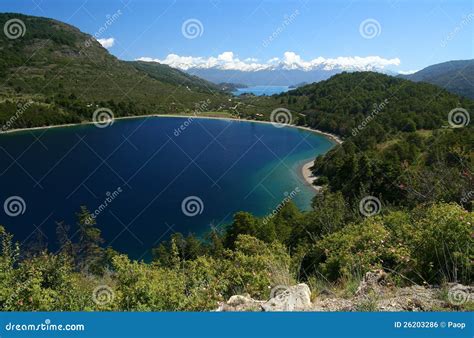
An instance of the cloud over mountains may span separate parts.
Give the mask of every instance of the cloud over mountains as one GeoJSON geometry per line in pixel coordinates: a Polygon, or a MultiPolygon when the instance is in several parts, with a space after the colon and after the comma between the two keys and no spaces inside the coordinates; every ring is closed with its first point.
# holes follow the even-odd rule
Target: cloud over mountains
{"type": "Polygon", "coordinates": [[[140,61],[157,62],[186,71],[192,69],[209,69],[230,70],[246,72],[253,72],[267,70],[299,70],[303,71],[322,70],[330,71],[333,70],[365,71],[370,70],[383,70],[387,67],[400,65],[400,58],[385,59],[379,56],[371,56],[361,57],[357,56],[330,58],[318,57],[311,60],[305,60],[299,55],[290,51],[285,52],[282,58],[275,57],[264,62],[259,62],[259,60],[254,58],[249,58],[242,60],[235,56],[233,52],[227,51],[215,57],[206,57],[182,56],[175,54],[170,54],[163,59],[144,57],[139,58],[140,61]]]}

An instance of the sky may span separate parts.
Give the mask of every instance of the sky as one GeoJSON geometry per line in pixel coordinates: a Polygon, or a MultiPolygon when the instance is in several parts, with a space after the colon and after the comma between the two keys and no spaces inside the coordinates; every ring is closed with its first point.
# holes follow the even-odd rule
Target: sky
{"type": "Polygon", "coordinates": [[[429,1],[425,0],[307,1],[193,0],[100,0],[1,0],[0,12],[15,12],[58,19],[75,26],[84,32],[94,35],[113,55],[125,60],[155,60],[185,69],[197,65],[208,67],[219,65],[232,69],[251,70],[263,69],[274,62],[283,62],[289,66],[295,65],[307,70],[315,65],[350,64],[364,65],[374,63],[381,67],[400,72],[411,72],[436,63],[453,60],[474,58],[474,0],[463,0],[429,1]]]}

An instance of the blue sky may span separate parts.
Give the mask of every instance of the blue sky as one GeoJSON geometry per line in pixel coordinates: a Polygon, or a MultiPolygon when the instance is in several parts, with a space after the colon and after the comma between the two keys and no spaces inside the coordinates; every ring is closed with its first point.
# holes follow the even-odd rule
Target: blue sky
{"type": "Polygon", "coordinates": [[[474,2],[469,0],[425,1],[384,0],[380,1],[295,1],[203,0],[199,1],[171,0],[101,0],[2,0],[0,7],[1,12],[15,12],[50,17],[69,23],[90,34],[97,33],[107,20],[107,15],[112,15],[120,10],[121,15],[98,38],[113,38],[113,46],[109,47],[110,52],[122,59],[131,60],[143,57],[163,59],[169,54],[206,58],[215,57],[225,52],[233,52],[232,58],[243,60],[250,58],[258,60],[244,62],[266,63],[271,58],[282,58],[285,52],[292,52],[302,60],[312,60],[319,57],[325,58],[378,56],[384,59],[400,59],[399,65],[388,65],[396,70],[417,70],[432,64],[455,59],[474,59],[474,2]],[[188,39],[182,32],[183,23],[190,18],[200,23],[198,37],[188,39]],[[376,35],[365,38],[361,32],[361,25],[366,19],[375,22],[376,35]]]}

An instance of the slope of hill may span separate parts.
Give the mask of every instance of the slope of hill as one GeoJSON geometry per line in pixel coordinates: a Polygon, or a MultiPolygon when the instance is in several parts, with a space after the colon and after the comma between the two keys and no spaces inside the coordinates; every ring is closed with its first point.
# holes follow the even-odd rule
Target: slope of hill
{"type": "MultiPolygon", "coordinates": [[[[2,28],[9,19],[20,19],[24,24],[24,35],[13,40],[4,34],[0,34],[0,99],[21,102],[34,101],[16,122],[15,127],[19,127],[79,121],[90,118],[96,106],[104,106],[112,109],[117,116],[150,113],[176,113],[193,110],[196,103],[206,100],[210,100],[209,109],[216,107],[227,101],[227,96],[216,88],[201,80],[176,70],[160,65],[149,66],[145,64],[122,61],[113,56],[89,35],[81,32],[77,28],[52,19],[7,13],[0,15],[0,24],[2,28]],[[33,114],[28,111],[34,109],[42,114],[33,114]]],[[[12,107],[7,104],[0,114],[0,122],[7,120],[12,112],[12,107]]]]}
{"type": "Polygon", "coordinates": [[[442,200],[470,204],[469,192],[474,190],[474,139],[470,117],[474,108],[474,101],[455,95],[428,83],[417,83],[377,73],[359,72],[339,74],[325,81],[309,85],[272,97],[255,97],[243,98],[239,109],[244,116],[249,116],[267,119],[273,109],[284,108],[290,111],[276,110],[282,121],[304,125],[341,135],[346,141],[317,159],[314,168],[314,174],[319,177],[318,185],[327,185],[331,192],[341,192],[347,200],[354,201],[367,195],[382,196],[384,202],[413,206],[418,203],[442,200]]]}
{"type": "Polygon", "coordinates": [[[189,90],[192,90],[205,93],[219,93],[221,90],[219,86],[196,76],[190,75],[184,72],[166,65],[155,62],[135,61],[129,61],[128,63],[137,69],[146,73],[151,77],[164,83],[167,83],[176,86],[182,86],[189,90]]]}
{"type": "Polygon", "coordinates": [[[446,89],[451,92],[460,95],[473,99],[474,99],[474,60],[459,60],[455,61],[450,61],[430,66],[423,69],[413,74],[407,75],[400,75],[400,77],[414,81],[419,82],[419,81],[431,83],[446,89]]]}

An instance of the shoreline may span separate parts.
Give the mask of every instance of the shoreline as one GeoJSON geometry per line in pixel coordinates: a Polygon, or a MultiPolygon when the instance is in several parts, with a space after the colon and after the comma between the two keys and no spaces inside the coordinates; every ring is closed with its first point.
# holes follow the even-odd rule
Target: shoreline
{"type": "MultiPolygon", "coordinates": [[[[270,121],[263,121],[244,119],[229,117],[208,116],[204,116],[169,114],[149,114],[151,115],[127,116],[114,118],[114,120],[139,119],[154,117],[184,118],[211,119],[237,121],[258,123],[271,124],[273,123],[270,121]]],[[[0,132],[0,135],[5,134],[13,134],[13,133],[46,129],[61,128],[74,127],[84,125],[90,125],[95,123],[92,121],[88,121],[86,122],[46,126],[26,128],[22,128],[7,130],[3,132],[0,132]]],[[[322,187],[313,184],[314,180],[318,177],[314,177],[310,169],[314,162],[314,158],[311,161],[307,162],[300,166],[298,166],[298,171],[302,176],[305,182],[317,192],[321,191],[322,187]]],[[[315,133],[325,137],[337,145],[344,143],[337,135],[308,127],[304,126],[290,125],[285,125],[285,127],[290,127],[315,133]]]]}
{"type": "Polygon", "coordinates": [[[319,193],[321,191],[322,187],[323,186],[318,186],[313,184],[317,177],[313,175],[312,171],[310,169],[313,165],[314,164],[314,160],[311,161],[304,164],[300,167],[300,172],[307,185],[311,186],[315,191],[319,193]]]}
{"type": "MultiPolygon", "coordinates": [[[[223,120],[238,121],[259,123],[272,124],[274,123],[270,121],[263,121],[230,117],[206,116],[201,116],[178,114],[152,114],[148,115],[130,116],[117,117],[112,120],[143,119],[151,117],[160,117],[181,118],[204,119],[214,119],[223,120]]],[[[92,121],[85,121],[85,122],[65,124],[61,124],[48,126],[42,126],[26,128],[9,129],[0,133],[0,135],[5,134],[10,134],[19,132],[39,130],[47,129],[60,128],[72,127],[86,125],[91,125],[95,123],[92,121]]],[[[284,127],[291,127],[319,134],[324,136],[337,144],[342,144],[343,142],[337,135],[308,127],[304,126],[300,126],[288,124],[284,127]]]]}

